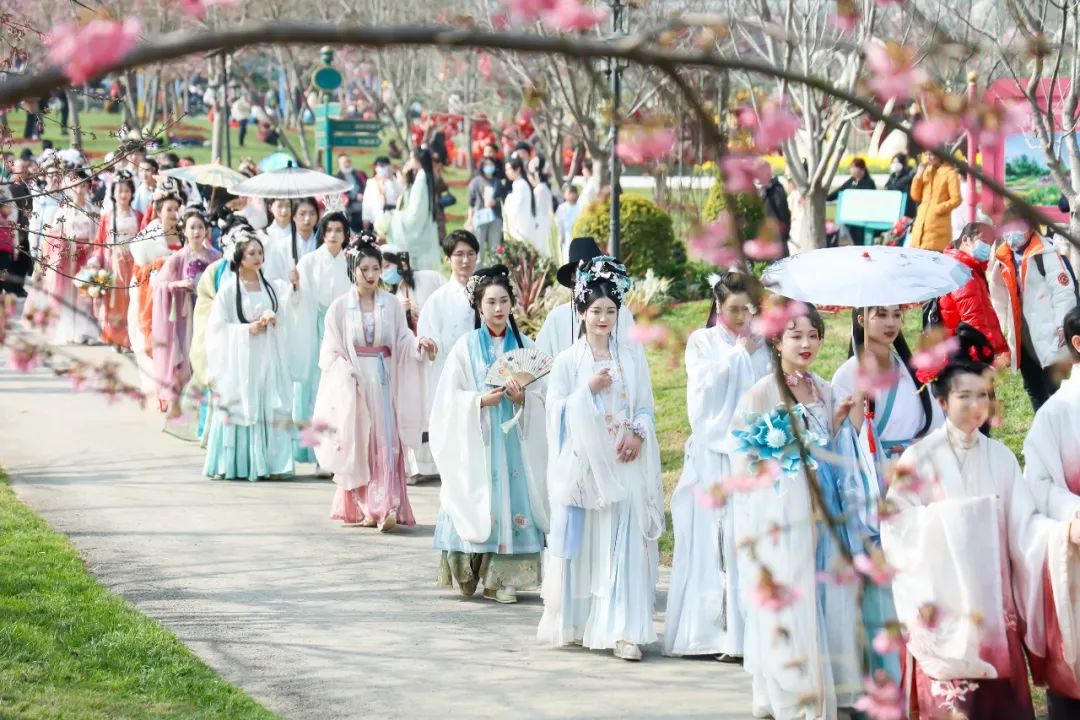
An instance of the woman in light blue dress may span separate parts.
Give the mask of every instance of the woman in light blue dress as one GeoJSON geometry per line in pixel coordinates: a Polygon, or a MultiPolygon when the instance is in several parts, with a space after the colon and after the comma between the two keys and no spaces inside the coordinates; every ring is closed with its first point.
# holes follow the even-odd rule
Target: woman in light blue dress
{"type": "Polygon", "coordinates": [[[434,535],[434,547],[442,552],[439,582],[444,587],[456,587],[464,596],[471,596],[482,582],[485,598],[504,603],[516,602],[518,590],[538,589],[541,579],[541,557],[548,520],[545,480],[546,457],[544,400],[540,381],[524,387],[511,379],[504,387],[493,387],[484,382],[489,368],[501,354],[516,348],[532,348],[532,342],[520,334],[511,313],[514,296],[506,267],[496,266],[478,271],[465,288],[476,313],[476,329],[458,340],[450,352],[439,381],[431,415],[430,448],[442,475],[441,507],[434,535]]]}

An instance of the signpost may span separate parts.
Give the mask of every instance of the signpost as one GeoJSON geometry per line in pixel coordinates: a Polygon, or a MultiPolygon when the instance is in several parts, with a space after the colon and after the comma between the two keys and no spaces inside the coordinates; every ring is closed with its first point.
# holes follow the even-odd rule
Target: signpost
{"type": "Polygon", "coordinates": [[[330,94],[339,89],[342,83],[342,75],[332,66],[333,52],[328,46],[321,49],[321,59],[324,64],[312,73],[312,84],[321,91],[324,99],[322,107],[315,109],[316,125],[315,141],[324,155],[324,166],[326,174],[333,174],[332,148],[339,147],[375,148],[381,144],[379,133],[384,125],[378,120],[344,120],[335,118],[341,114],[341,104],[329,102],[330,94]]]}

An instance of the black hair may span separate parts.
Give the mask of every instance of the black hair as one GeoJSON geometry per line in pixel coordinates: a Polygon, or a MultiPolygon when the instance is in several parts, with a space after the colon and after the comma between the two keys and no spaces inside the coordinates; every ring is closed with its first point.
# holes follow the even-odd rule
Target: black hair
{"type": "MultiPolygon", "coordinates": [[[[581,337],[585,332],[584,314],[592,304],[603,298],[608,298],[615,304],[617,312],[622,307],[623,301],[614,282],[603,278],[599,278],[584,284],[582,297],[575,299],[575,309],[577,313],[581,317],[577,337],[581,337]]],[[[618,313],[616,319],[616,332],[612,333],[613,338],[617,336],[618,313]]]]}
{"type": "Polygon", "coordinates": [[[459,229],[451,232],[442,240],[441,247],[444,254],[448,259],[451,256],[459,243],[465,243],[479,255],[480,249],[480,245],[478,240],[472,232],[463,229],[459,229]]]}
{"type": "Polygon", "coordinates": [[[134,197],[135,189],[135,182],[130,172],[126,171],[119,171],[109,189],[109,199],[115,202],[115,191],[117,186],[122,185],[127,186],[134,197]]]}
{"type": "Polygon", "coordinates": [[[321,247],[324,242],[324,238],[327,226],[331,223],[337,222],[341,224],[344,234],[344,245],[348,244],[350,230],[350,226],[347,218],[343,212],[337,211],[325,214],[319,221],[316,230],[316,248],[321,247]]]}
{"type": "Polygon", "coordinates": [[[506,163],[518,174],[520,179],[524,180],[530,186],[530,203],[531,213],[535,218],[536,212],[536,207],[535,194],[532,193],[533,186],[528,177],[527,167],[524,161],[518,155],[513,155],[506,163]]]}
{"type": "MultiPolygon", "coordinates": [[[[242,280],[239,271],[245,250],[253,241],[263,248],[263,244],[257,236],[252,235],[234,244],[233,255],[230,261],[230,268],[236,276],[236,296],[235,300],[237,316],[241,324],[251,322],[243,315],[242,302],[242,280]]],[[[278,304],[276,294],[272,286],[268,281],[260,268],[258,272],[259,279],[265,288],[271,300],[272,310],[276,313],[278,309],[278,304]]]]}
{"type": "Polygon", "coordinates": [[[356,269],[364,258],[372,258],[378,261],[380,269],[383,261],[383,255],[376,245],[372,243],[361,240],[351,245],[346,256],[348,277],[351,283],[355,284],[356,269]]]}
{"type": "Polygon", "coordinates": [[[400,278],[399,285],[403,284],[410,289],[415,290],[414,272],[410,262],[407,266],[402,262],[403,256],[408,259],[409,253],[404,251],[398,252],[394,252],[382,249],[383,260],[397,266],[399,270],[400,278]]]}
{"type": "Polygon", "coordinates": [[[160,167],[159,163],[156,159],[149,157],[144,157],[141,162],[146,163],[151,166],[152,170],[155,172],[159,171],[160,167]]]}
{"type": "Polygon", "coordinates": [[[198,217],[203,223],[207,231],[210,232],[212,228],[211,224],[208,218],[200,207],[190,206],[183,211],[178,220],[177,229],[182,240],[186,245],[187,239],[183,232],[187,222],[190,217],[198,217]]]}
{"type": "MultiPolygon", "coordinates": [[[[473,276],[478,278],[470,300],[474,310],[474,329],[479,329],[482,322],[479,307],[486,291],[489,287],[496,286],[504,288],[509,296],[511,307],[517,302],[513,286],[510,280],[508,267],[501,265],[495,265],[490,267],[477,270],[473,276]]],[[[525,348],[522,338],[512,311],[511,311],[508,318],[508,322],[517,343],[517,347],[525,348]]]]}
{"type": "Polygon", "coordinates": [[[1066,345],[1074,362],[1080,362],[1080,350],[1077,350],[1073,343],[1074,339],[1080,336],[1080,304],[1066,312],[1063,322],[1063,332],[1066,345]]]}
{"type": "Polygon", "coordinates": [[[164,155],[165,158],[169,160],[171,164],[175,167],[179,165],[180,161],[180,157],[176,153],[170,152],[164,155]]]}
{"type": "MultiPolygon", "coordinates": [[[[865,322],[867,308],[857,308],[852,310],[851,320],[852,326],[852,342],[849,351],[849,357],[854,356],[861,358],[862,353],[865,346],[865,330],[864,325],[859,323],[858,318],[863,317],[865,322]]],[[[901,330],[893,342],[893,347],[900,359],[904,368],[910,376],[916,388],[920,388],[920,383],[917,379],[911,366],[912,354],[901,330]]],[[[926,434],[930,429],[933,417],[933,408],[930,390],[924,386],[917,391],[924,415],[924,424],[915,437],[920,437],[926,434]]],[[[874,402],[873,398],[867,398],[870,408],[874,409],[874,402]]],[[[871,306],[870,311],[881,308],[871,306]]]]}
{"type": "Polygon", "coordinates": [[[749,293],[749,284],[745,275],[738,271],[726,271],[720,275],[719,279],[712,285],[713,301],[705,327],[713,327],[719,320],[719,308],[727,298],[734,294],[749,293]]]}
{"type": "Polygon", "coordinates": [[[413,155],[414,159],[418,161],[425,174],[425,178],[429,196],[429,211],[434,219],[436,216],[438,207],[432,156],[431,151],[425,148],[414,149],[413,155]]]}
{"type": "Polygon", "coordinates": [[[293,213],[294,215],[301,205],[307,204],[315,209],[317,218],[321,215],[321,212],[318,203],[314,197],[303,197],[295,200],[293,206],[293,213]]]}
{"type": "Polygon", "coordinates": [[[951,247],[958,248],[965,239],[969,239],[973,240],[979,236],[983,230],[990,228],[986,223],[978,222],[968,222],[962,229],[958,237],[951,242],[951,247]]]}
{"type": "Polygon", "coordinates": [[[376,166],[381,165],[385,165],[389,166],[391,163],[389,157],[385,156],[377,156],[372,163],[376,166]]]}
{"type": "Polygon", "coordinates": [[[165,203],[171,201],[176,202],[178,209],[183,206],[184,200],[182,195],[175,194],[171,192],[156,198],[153,202],[153,205],[156,215],[160,216],[161,210],[165,203]]]}
{"type": "Polygon", "coordinates": [[[899,162],[906,168],[908,164],[908,158],[905,152],[897,152],[893,157],[893,159],[899,162]]]}
{"type": "MultiPolygon", "coordinates": [[[[803,303],[805,311],[800,317],[806,317],[814,330],[818,332],[820,340],[824,341],[826,327],[823,319],[819,312],[813,304],[809,303],[803,303]]],[[[775,363],[779,366],[780,361],[779,346],[783,333],[783,332],[766,340],[773,352],[775,363]]],[[[789,321],[789,325],[794,324],[799,319],[797,317],[789,321]]]]}
{"type": "Polygon", "coordinates": [[[975,362],[967,359],[959,358],[950,361],[934,380],[933,385],[934,396],[941,400],[945,400],[951,392],[955,379],[961,375],[971,374],[982,377],[991,372],[991,368],[987,365],[979,362],[975,362]]]}

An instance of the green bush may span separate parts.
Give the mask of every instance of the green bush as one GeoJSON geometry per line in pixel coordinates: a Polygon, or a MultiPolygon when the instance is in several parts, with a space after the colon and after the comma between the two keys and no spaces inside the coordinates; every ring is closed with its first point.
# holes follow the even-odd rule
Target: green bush
{"type": "MultiPolygon", "coordinates": [[[[734,195],[735,206],[732,212],[737,222],[741,239],[745,241],[756,237],[761,224],[765,217],[764,204],[756,194],[743,193],[734,195]]],[[[722,179],[718,174],[717,180],[711,187],[703,209],[703,222],[708,223],[715,221],[722,211],[727,209],[727,198],[722,191],[723,184],[722,179]]]]}
{"type": "MultiPolygon", "coordinates": [[[[650,267],[659,277],[676,278],[681,276],[687,260],[685,246],[675,238],[671,216],[650,200],[637,195],[623,194],[620,199],[621,236],[620,259],[625,264],[633,277],[643,277],[650,267]]],[[[579,218],[574,227],[574,236],[592,236],[602,248],[608,245],[610,237],[610,197],[592,204],[579,218]]]]}

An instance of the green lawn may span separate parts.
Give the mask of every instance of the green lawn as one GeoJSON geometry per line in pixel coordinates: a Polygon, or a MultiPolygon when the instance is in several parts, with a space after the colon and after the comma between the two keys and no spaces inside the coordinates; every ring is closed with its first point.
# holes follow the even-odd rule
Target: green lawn
{"type": "Polygon", "coordinates": [[[140,614],[126,601],[106,589],[92,577],[72,545],[14,497],[5,477],[0,473],[0,718],[15,720],[113,720],[142,718],[188,720],[219,718],[223,720],[266,719],[276,717],[212,671],[157,622],[140,614]]]}
{"type": "MultiPolygon", "coordinates": [[[[655,398],[658,436],[660,440],[664,485],[668,501],[678,481],[682,466],[684,444],[690,432],[686,409],[686,376],[682,356],[673,357],[669,350],[649,348],[648,353],[655,398]]],[[[998,375],[996,383],[998,397],[1003,400],[1005,407],[1004,421],[1001,427],[994,430],[992,434],[1020,457],[1024,438],[1033,418],[1031,406],[1018,375],[1006,371],[998,375]]],[[[827,328],[824,345],[813,369],[828,381],[847,357],[850,338],[850,314],[825,315],[827,328]]],[[[696,301],[675,306],[662,313],[663,322],[673,329],[688,332],[703,326],[708,315],[709,301],[696,301]]],[[[913,346],[918,336],[920,321],[919,312],[910,312],[905,319],[905,335],[913,346]]],[[[660,541],[662,554],[669,558],[673,550],[673,538],[669,513],[667,531],[660,541]]]]}

